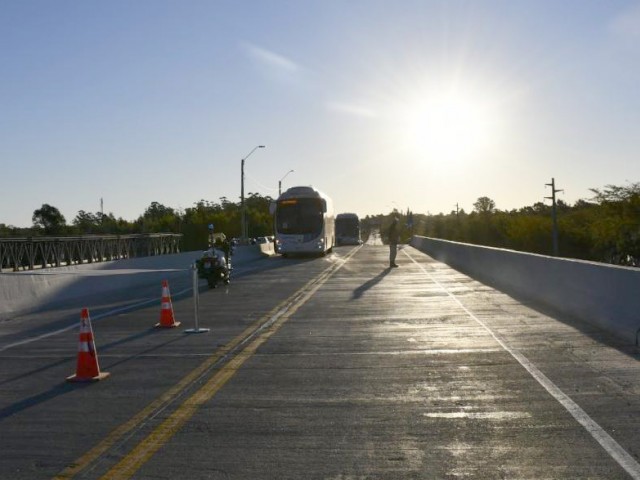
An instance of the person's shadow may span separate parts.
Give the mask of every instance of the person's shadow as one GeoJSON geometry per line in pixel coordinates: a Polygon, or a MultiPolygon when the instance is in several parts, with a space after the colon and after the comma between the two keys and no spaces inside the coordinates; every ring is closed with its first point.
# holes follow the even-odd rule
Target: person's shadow
{"type": "Polygon", "coordinates": [[[388,267],[385,269],[375,277],[369,280],[358,287],[354,291],[351,300],[359,299],[365,292],[377,284],[391,271],[391,267],[388,267]]]}

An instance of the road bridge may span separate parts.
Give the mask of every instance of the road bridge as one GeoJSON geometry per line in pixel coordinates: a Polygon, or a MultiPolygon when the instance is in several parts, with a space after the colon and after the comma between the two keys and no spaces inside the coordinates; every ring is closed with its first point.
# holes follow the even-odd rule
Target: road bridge
{"type": "Polygon", "coordinates": [[[180,251],[179,244],[183,234],[159,233],[150,234],[104,235],[92,235],[53,237],[0,238],[0,273],[7,269],[14,271],[74,265],[115,260],[120,259],[176,253],[180,251]]]}
{"type": "MultiPolygon", "coordinates": [[[[188,478],[192,479],[543,478],[640,479],[640,362],[637,348],[593,327],[521,302],[474,280],[409,246],[400,249],[397,269],[388,269],[388,247],[368,245],[336,248],[334,253],[322,258],[267,258],[240,266],[229,288],[200,291],[200,323],[212,331],[199,335],[186,335],[182,329],[153,330],[159,315],[159,295],[146,290],[106,299],[90,307],[101,367],[112,374],[106,381],[79,387],[63,380],[74,371],[77,333],[65,327],[77,321],[80,312],[65,308],[16,317],[0,327],[0,478],[188,478]]],[[[176,318],[188,329],[193,307],[186,278],[171,283],[176,318]]]]}

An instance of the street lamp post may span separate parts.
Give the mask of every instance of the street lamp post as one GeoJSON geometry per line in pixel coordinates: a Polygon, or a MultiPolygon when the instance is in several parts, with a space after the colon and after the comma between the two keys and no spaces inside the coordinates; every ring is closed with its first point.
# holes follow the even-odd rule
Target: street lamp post
{"type": "Polygon", "coordinates": [[[278,186],[279,195],[281,195],[281,187],[282,181],[291,173],[295,171],[293,170],[289,170],[279,181],[279,188],[278,186]]]}
{"type": "Polygon", "coordinates": [[[247,232],[246,217],[244,195],[244,167],[245,161],[256,149],[261,148],[265,148],[265,145],[258,145],[251,150],[241,161],[241,236],[243,241],[247,239],[247,232]]]}

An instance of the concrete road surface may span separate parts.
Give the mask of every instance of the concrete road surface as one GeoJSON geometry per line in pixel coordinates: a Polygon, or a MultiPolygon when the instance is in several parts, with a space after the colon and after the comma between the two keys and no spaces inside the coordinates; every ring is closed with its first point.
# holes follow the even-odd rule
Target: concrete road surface
{"type": "Polygon", "coordinates": [[[20,343],[15,339],[28,336],[27,323],[43,334],[56,324],[55,312],[21,323],[0,349],[0,478],[275,479],[627,479],[640,479],[640,366],[638,350],[579,322],[538,310],[476,282],[408,246],[400,249],[397,269],[389,270],[387,246],[340,247],[324,258],[262,259],[252,272],[237,277],[228,288],[200,292],[200,322],[212,331],[188,336],[194,302],[185,294],[172,302],[180,328],[155,330],[160,303],[108,315],[93,323],[101,369],[112,374],[105,381],[81,386],[64,382],[75,369],[76,331],[69,331],[20,343]]]}

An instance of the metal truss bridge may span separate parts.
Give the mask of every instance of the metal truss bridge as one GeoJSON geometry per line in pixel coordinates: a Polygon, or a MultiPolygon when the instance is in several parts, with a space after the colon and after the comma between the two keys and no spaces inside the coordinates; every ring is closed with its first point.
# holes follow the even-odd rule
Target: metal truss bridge
{"type": "Polygon", "coordinates": [[[174,234],[160,233],[156,234],[107,235],[90,235],[70,237],[39,237],[17,238],[0,238],[0,274],[4,270],[18,271],[106,261],[128,258],[161,255],[181,252],[179,246],[182,234],[174,234]]]}

